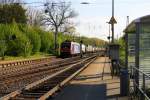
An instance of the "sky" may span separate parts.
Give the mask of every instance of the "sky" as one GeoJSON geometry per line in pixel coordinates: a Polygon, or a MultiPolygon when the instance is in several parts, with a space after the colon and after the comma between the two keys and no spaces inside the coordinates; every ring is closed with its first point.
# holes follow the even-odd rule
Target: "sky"
{"type": "MultiPolygon", "coordinates": [[[[102,39],[107,40],[107,36],[109,35],[109,24],[107,23],[110,19],[112,15],[111,10],[112,12],[112,0],[62,0],[64,1],[73,3],[71,7],[78,13],[78,16],[72,20],[77,24],[76,27],[77,33],[80,33],[81,36],[94,37],[102,39]],[[86,5],[80,4],[82,2],[88,2],[91,3],[86,5]]],[[[149,15],[150,13],[150,1],[148,0],[114,0],[115,2],[115,19],[117,20],[117,24],[115,26],[115,37],[116,39],[122,36],[123,35],[123,31],[125,28],[127,24],[127,16],[129,16],[129,22],[130,22],[135,19],[142,16],[149,15]]],[[[32,2],[41,2],[42,0],[24,0],[24,1],[29,3],[32,2]]],[[[54,1],[56,0],[52,0],[54,1]]],[[[44,1],[46,0],[43,0],[44,1]]]]}

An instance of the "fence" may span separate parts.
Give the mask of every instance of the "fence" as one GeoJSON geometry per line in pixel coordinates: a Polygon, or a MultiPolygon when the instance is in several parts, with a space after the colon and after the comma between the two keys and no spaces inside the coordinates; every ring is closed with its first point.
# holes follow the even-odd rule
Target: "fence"
{"type": "Polygon", "coordinates": [[[148,95],[150,91],[148,91],[148,89],[150,90],[150,76],[146,74],[142,71],[138,69],[135,67],[131,66],[130,69],[131,67],[130,71],[131,69],[130,74],[130,79],[131,77],[130,82],[130,91],[129,95],[130,94],[129,96],[131,97],[131,100],[150,100],[150,97],[148,95]],[[138,74],[139,76],[139,77],[137,76],[138,74]]]}

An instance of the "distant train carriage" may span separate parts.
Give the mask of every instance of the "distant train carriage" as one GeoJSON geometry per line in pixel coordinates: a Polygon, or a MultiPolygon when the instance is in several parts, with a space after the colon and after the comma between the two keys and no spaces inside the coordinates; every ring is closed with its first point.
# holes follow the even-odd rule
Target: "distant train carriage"
{"type": "Polygon", "coordinates": [[[92,52],[96,52],[96,47],[91,48],[93,49],[92,52]]]}
{"type": "Polygon", "coordinates": [[[86,49],[87,54],[88,53],[93,52],[93,47],[90,45],[88,45],[86,49]]]}
{"type": "Polygon", "coordinates": [[[82,52],[85,53],[86,53],[86,47],[83,43],[82,45],[82,52]]]}
{"type": "Polygon", "coordinates": [[[75,42],[71,42],[71,55],[76,55],[80,53],[80,44],[75,42]]]}

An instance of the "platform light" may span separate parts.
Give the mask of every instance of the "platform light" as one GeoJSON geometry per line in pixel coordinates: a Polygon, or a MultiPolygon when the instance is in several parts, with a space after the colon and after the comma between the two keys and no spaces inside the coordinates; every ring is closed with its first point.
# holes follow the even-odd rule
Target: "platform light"
{"type": "Polygon", "coordinates": [[[88,2],[82,2],[79,4],[91,4],[88,2]]]}

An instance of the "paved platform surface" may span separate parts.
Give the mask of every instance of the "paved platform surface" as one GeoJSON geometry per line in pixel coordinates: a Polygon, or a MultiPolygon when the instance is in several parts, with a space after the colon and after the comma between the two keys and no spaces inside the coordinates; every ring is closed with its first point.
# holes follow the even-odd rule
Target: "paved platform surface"
{"type": "MultiPolygon", "coordinates": [[[[110,61],[108,57],[99,57],[77,76],[74,80],[70,82],[70,84],[66,87],[58,94],[54,100],[108,100],[108,97],[121,94],[120,93],[120,81],[118,77],[114,77],[112,80],[111,73],[111,66],[110,61]]],[[[109,99],[112,100],[118,100],[116,99],[109,99]]]]}
{"type": "Polygon", "coordinates": [[[70,85],[69,85],[66,87],[64,89],[54,100],[106,100],[106,86],[105,84],[97,85],[88,85],[76,84],[72,84],[70,85]]]}

